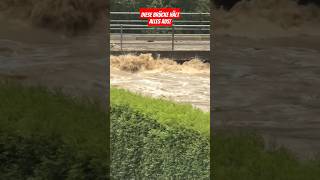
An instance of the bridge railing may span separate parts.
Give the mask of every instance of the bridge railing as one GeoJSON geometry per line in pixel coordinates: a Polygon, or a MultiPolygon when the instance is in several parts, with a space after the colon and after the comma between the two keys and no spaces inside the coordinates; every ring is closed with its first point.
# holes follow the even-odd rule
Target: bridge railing
{"type": "Polygon", "coordinates": [[[203,36],[204,35],[208,37],[207,40],[209,40],[210,36],[210,13],[191,13],[181,12],[182,19],[173,20],[173,24],[172,27],[148,27],[147,22],[149,21],[139,19],[139,12],[111,12],[110,28],[111,36],[116,35],[120,36],[119,42],[112,43],[120,45],[120,50],[123,51],[125,43],[124,40],[125,36],[134,34],[137,35],[147,35],[151,38],[160,38],[164,35],[170,34],[171,38],[171,50],[173,55],[175,49],[175,36],[188,35],[188,37],[199,37],[199,35],[203,36]]]}

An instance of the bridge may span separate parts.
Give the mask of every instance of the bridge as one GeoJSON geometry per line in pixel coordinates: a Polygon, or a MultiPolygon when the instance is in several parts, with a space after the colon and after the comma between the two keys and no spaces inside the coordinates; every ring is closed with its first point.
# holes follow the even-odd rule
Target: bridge
{"type": "Polygon", "coordinates": [[[134,53],[138,54],[143,53],[150,53],[157,57],[167,57],[182,61],[196,57],[209,62],[210,40],[210,13],[187,13],[185,12],[181,13],[182,18],[173,21],[173,27],[147,27],[147,20],[139,20],[139,12],[111,12],[110,29],[110,44],[111,54],[116,55],[130,53],[134,53]]]}

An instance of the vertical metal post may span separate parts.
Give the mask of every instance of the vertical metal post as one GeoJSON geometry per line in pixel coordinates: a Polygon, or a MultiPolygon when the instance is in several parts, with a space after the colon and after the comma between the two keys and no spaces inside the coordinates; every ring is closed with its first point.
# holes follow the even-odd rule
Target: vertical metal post
{"type": "MultiPolygon", "coordinates": [[[[200,12],[200,24],[201,26],[203,24],[202,20],[203,22],[202,13],[203,12],[200,12]]],[[[202,33],[202,27],[200,27],[200,29],[198,33],[202,33]]]]}
{"type": "Polygon", "coordinates": [[[121,24],[120,27],[120,43],[121,51],[123,51],[123,24],[121,24]]]}
{"type": "Polygon", "coordinates": [[[174,24],[172,24],[172,48],[171,57],[173,60],[174,56],[174,47],[175,35],[175,31],[174,24]]]}

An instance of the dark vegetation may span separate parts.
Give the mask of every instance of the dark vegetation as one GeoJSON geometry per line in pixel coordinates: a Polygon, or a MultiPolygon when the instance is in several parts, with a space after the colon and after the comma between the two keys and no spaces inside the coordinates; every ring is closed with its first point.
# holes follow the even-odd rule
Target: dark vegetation
{"type": "Polygon", "coordinates": [[[185,11],[192,12],[196,11],[207,12],[209,11],[209,0],[194,1],[190,0],[185,1],[181,0],[164,1],[162,0],[116,0],[111,1],[103,0],[0,0],[0,12],[6,14],[11,18],[16,18],[24,20],[28,20],[32,23],[37,26],[66,32],[70,34],[75,34],[80,31],[90,29],[97,21],[101,20],[101,17],[106,15],[110,2],[111,11],[139,11],[139,7],[180,7],[185,11]]]}
{"type": "MultiPolygon", "coordinates": [[[[157,8],[164,7],[176,7],[180,8],[184,12],[210,12],[210,0],[199,0],[195,1],[191,0],[119,0],[117,1],[111,1],[110,7],[111,11],[116,12],[139,12],[139,8],[144,7],[159,7],[157,8]]],[[[171,33],[167,30],[163,30],[162,31],[163,27],[159,27],[153,30],[125,30],[125,32],[130,33],[171,33]]],[[[209,21],[211,16],[206,15],[183,15],[180,20],[196,20],[209,21]]],[[[120,15],[111,15],[111,19],[115,20],[118,19],[124,20],[127,19],[140,20],[139,15],[120,15]]],[[[203,33],[208,31],[198,30],[175,30],[176,33],[203,33]]],[[[175,24],[182,24],[178,21],[174,21],[175,24]]],[[[111,32],[119,32],[119,30],[115,31],[114,30],[111,32]]],[[[145,22],[138,24],[147,24],[145,22]]],[[[137,25],[137,22],[133,23],[137,25]]],[[[208,24],[207,22],[202,24],[208,24]]],[[[113,24],[116,22],[112,22],[113,24]]],[[[129,23],[124,23],[127,24],[129,23]]],[[[188,23],[191,24],[193,23],[188,23]]]]}
{"type": "Polygon", "coordinates": [[[57,179],[61,180],[66,179],[102,179],[107,179],[107,175],[106,171],[107,167],[107,163],[102,159],[106,159],[102,156],[96,156],[88,152],[84,153],[65,143],[59,136],[40,135],[36,133],[31,136],[24,136],[13,133],[5,132],[0,132],[0,175],[1,179],[44,179],[53,180],[57,179]]]}
{"type": "Polygon", "coordinates": [[[320,0],[299,0],[298,3],[304,5],[311,4],[315,4],[319,6],[320,6],[320,0]]]}
{"type": "MultiPolygon", "coordinates": [[[[200,0],[196,1],[192,0],[119,0],[115,1],[99,0],[0,0],[0,12],[7,15],[11,18],[16,18],[29,21],[33,24],[37,26],[55,30],[63,31],[72,35],[76,34],[80,31],[87,30],[94,26],[97,21],[101,21],[102,17],[106,15],[108,7],[113,11],[138,11],[140,7],[179,7],[186,12],[210,12],[210,0],[200,0]]],[[[229,10],[237,3],[242,0],[211,0],[217,8],[221,7],[227,10],[229,10]]],[[[292,0],[302,5],[313,4],[320,5],[320,0],[292,0]]],[[[196,20],[200,17],[194,16],[184,17],[185,20],[191,19],[196,20]]],[[[125,18],[121,16],[113,17],[113,19],[120,18],[125,18]]],[[[132,18],[137,19],[134,16],[132,18]]]]}
{"type": "MultiPolygon", "coordinates": [[[[251,1],[249,0],[211,0],[217,8],[224,8],[225,10],[229,10],[237,3],[241,1],[251,1]]],[[[303,5],[311,4],[315,4],[319,6],[320,6],[320,0],[293,0],[291,1],[296,1],[298,4],[303,5]]]]}
{"type": "MultiPolygon", "coordinates": [[[[107,119],[107,113],[96,103],[87,100],[68,97],[57,91],[52,91],[39,87],[24,87],[15,83],[0,83],[0,156],[1,164],[0,177],[7,179],[107,179],[108,162],[107,131],[106,127],[107,119]]],[[[122,177],[152,177],[161,176],[206,178],[209,173],[209,141],[207,136],[203,136],[197,132],[178,127],[172,128],[162,125],[154,119],[139,112],[122,105],[116,105],[111,108],[112,134],[112,174],[115,178],[122,177]]]]}
{"type": "MultiPolygon", "coordinates": [[[[208,12],[210,8],[209,4],[210,0],[201,0],[197,1],[187,0],[173,0],[169,1],[157,0],[114,0],[110,1],[104,0],[0,0],[0,13],[6,14],[8,18],[15,18],[29,21],[34,25],[52,30],[58,30],[70,35],[75,35],[91,28],[98,22],[106,21],[102,17],[106,16],[109,5],[112,11],[139,11],[139,7],[180,7],[183,11],[190,12],[208,12]]],[[[111,18],[113,19],[119,18],[126,19],[122,16],[116,16],[111,18]]],[[[199,18],[190,16],[189,19],[199,18]]],[[[138,17],[132,16],[134,20],[138,17]]]]}
{"type": "Polygon", "coordinates": [[[93,26],[103,15],[103,13],[107,13],[108,1],[104,0],[0,0],[0,11],[5,14],[6,14],[11,18],[17,18],[30,21],[34,24],[38,26],[56,30],[60,30],[72,34],[74,34],[81,30],[86,30],[93,26]]]}
{"type": "Polygon", "coordinates": [[[213,148],[214,164],[214,179],[235,180],[233,179],[242,180],[300,180],[304,179],[313,180],[318,180],[320,177],[320,161],[319,159],[311,161],[299,161],[291,152],[284,148],[280,148],[275,145],[267,150],[266,149],[264,141],[262,137],[254,133],[234,132],[222,130],[224,131],[216,131],[213,137],[213,144],[211,148],[213,148]]]}
{"type": "Polygon", "coordinates": [[[111,145],[112,159],[111,172],[113,178],[118,179],[134,178],[139,179],[147,178],[148,179],[161,179],[170,177],[176,179],[182,179],[186,178],[195,179],[208,179],[209,175],[209,140],[207,136],[203,136],[195,131],[182,128],[164,126],[155,120],[125,106],[114,106],[111,110],[111,127],[112,147],[111,145]]]}
{"type": "Polygon", "coordinates": [[[196,0],[198,1],[190,0],[116,0],[118,1],[112,0],[114,1],[110,1],[110,6],[112,11],[136,11],[138,12],[140,7],[178,7],[182,9],[182,11],[187,12],[209,12],[210,8],[210,1],[208,0],[196,0]]]}
{"type": "MultiPolygon", "coordinates": [[[[56,92],[52,92],[38,87],[25,87],[10,83],[0,83],[0,178],[6,179],[107,179],[108,159],[106,120],[107,114],[99,105],[90,101],[75,99],[56,92]]],[[[208,138],[193,130],[183,127],[171,127],[161,123],[142,112],[121,104],[112,106],[110,114],[112,129],[111,144],[112,176],[116,178],[127,177],[134,177],[139,178],[168,176],[185,179],[187,175],[191,179],[208,179],[208,153],[209,149],[208,138]]],[[[218,179],[232,180],[234,179],[255,180],[259,179],[294,180],[306,179],[311,180],[318,180],[320,176],[320,165],[319,160],[302,162],[297,160],[291,153],[283,148],[266,149],[262,138],[254,134],[246,133],[233,133],[224,131],[215,133],[212,146],[214,158],[214,176],[218,179]]]]}
{"type": "Polygon", "coordinates": [[[107,114],[98,104],[85,100],[78,100],[65,96],[58,92],[51,92],[43,88],[32,87],[28,88],[12,83],[0,83],[0,163],[0,179],[26,179],[30,178],[37,179],[106,179],[108,166],[107,162],[108,152],[107,144],[106,119],[107,114]]]}

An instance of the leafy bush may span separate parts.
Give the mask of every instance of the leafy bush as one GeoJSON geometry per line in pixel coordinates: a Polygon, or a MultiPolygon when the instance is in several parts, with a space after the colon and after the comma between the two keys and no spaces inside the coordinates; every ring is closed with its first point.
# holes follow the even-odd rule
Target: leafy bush
{"type": "Polygon", "coordinates": [[[73,146],[73,147],[82,151],[87,151],[92,154],[99,154],[106,157],[107,133],[106,129],[107,125],[107,115],[106,110],[103,110],[100,105],[89,100],[74,98],[66,96],[59,91],[50,91],[45,88],[37,87],[25,87],[21,85],[10,82],[8,83],[0,83],[0,131],[10,132],[23,135],[24,136],[38,135],[49,136],[60,136],[65,143],[73,146]]]}
{"type": "Polygon", "coordinates": [[[0,179],[25,179],[29,178],[40,179],[106,179],[108,167],[107,128],[107,114],[98,104],[82,99],[81,100],[68,97],[59,92],[52,92],[44,88],[34,87],[24,87],[20,85],[12,83],[0,83],[0,163],[0,179]]]}
{"type": "Polygon", "coordinates": [[[186,128],[194,130],[200,133],[209,137],[210,123],[210,113],[202,111],[193,107],[189,104],[185,104],[173,102],[168,100],[151,98],[127,91],[127,90],[115,88],[111,88],[110,97],[112,105],[128,105],[129,107],[149,116],[158,121],[159,123],[171,126],[177,126],[186,128]]]}
{"type": "Polygon", "coordinates": [[[91,154],[87,153],[86,154],[80,153],[62,141],[60,137],[38,136],[34,135],[29,137],[22,136],[15,134],[11,134],[0,132],[0,175],[1,179],[79,179],[83,179],[87,180],[92,179],[107,179],[107,175],[106,171],[107,167],[107,163],[102,159],[91,154]]]}
{"type": "MultiPolygon", "coordinates": [[[[0,177],[6,179],[106,179],[108,166],[107,128],[106,130],[107,113],[94,103],[65,96],[59,92],[51,92],[44,88],[34,87],[24,87],[20,85],[11,83],[0,83],[0,177]]],[[[208,177],[209,169],[209,138],[195,131],[177,127],[168,127],[142,113],[123,106],[115,106],[111,108],[112,132],[112,157],[113,173],[114,178],[143,177],[153,177],[157,176],[191,178],[204,179],[208,177]]]]}
{"type": "Polygon", "coordinates": [[[116,179],[131,178],[146,178],[151,179],[168,177],[175,178],[185,178],[208,179],[209,173],[209,141],[208,137],[202,135],[195,131],[177,127],[169,127],[161,124],[149,117],[131,109],[126,106],[113,106],[111,109],[111,152],[111,169],[112,177],[116,179]]]}

